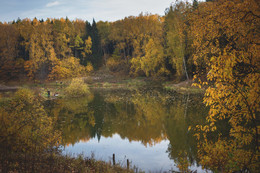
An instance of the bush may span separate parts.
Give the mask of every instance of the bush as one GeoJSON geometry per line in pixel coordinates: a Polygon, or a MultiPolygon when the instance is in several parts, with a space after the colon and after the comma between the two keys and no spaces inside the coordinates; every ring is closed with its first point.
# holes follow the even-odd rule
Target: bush
{"type": "Polygon", "coordinates": [[[69,97],[75,97],[84,96],[90,94],[89,88],[87,84],[85,84],[83,79],[75,78],[73,79],[72,79],[71,83],[65,90],[65,95],[69,97]]]}

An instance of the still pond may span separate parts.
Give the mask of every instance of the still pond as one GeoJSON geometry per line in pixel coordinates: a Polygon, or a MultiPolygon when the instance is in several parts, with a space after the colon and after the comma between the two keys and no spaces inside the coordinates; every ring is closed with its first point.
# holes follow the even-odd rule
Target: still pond
{"type": "Polygon", "coordinates": [[[202,101],[202,95],[196,94],[179,94],[173,91],[165,90],[159,87],[146,87],[148,88],[127,90],[128,89],[93,89],[90,95],[82,98],[68,99],[56,99],[45,101],[45,108],[50,115],[58,117],[58,127],[62,132],[62,143],[61,147],[64,155],[91,157],[101,160],[112,162],[112,155],[115,154],[116,162],[125,167],[128,158],[132,168],[148,172],[178,171],[180,166],[188,166],[191,171],[206,172],[198,165],[196,142],[192,132],[188,130],[189,126],[203,122],[208,111],[202,101]]]}

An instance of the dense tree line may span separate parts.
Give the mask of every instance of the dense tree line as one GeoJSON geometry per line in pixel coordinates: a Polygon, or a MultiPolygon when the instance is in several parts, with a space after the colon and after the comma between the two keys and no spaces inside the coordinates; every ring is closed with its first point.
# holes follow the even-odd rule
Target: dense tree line
{"type": "MultiPolygon", "coordinates": [[[[236,43],[243,35],[242,30],[229,36],[232,31],[225,33],[225,28],[221,26],[226,24],[228,18],[221,16],[233,7],[226,6],[220,11],[213,13],[213,6],[217,4],[225,3],[225,0],[201,2],[194,0],[192,4],[180,1],[173,4],[165,10],[165,15],[163,16],[142,13],[138,16],[130,16],[114,22],[93,21],[92,24],[80,20],[70,21],[68,18],[40,20],[20,19],[11,23],[0,24],[0,57],[1,61],[0,66],[1,79],[13,79],[26,76],[32,79],[52,79],[65,78],[83,75],[92,70],[100,67],[106,65],[111,71],[118,72],[133,76],[142,76],[167,77],[181,79],[185,80],[193,77],[194,73],[201,77],[205,78],[210,69],[208,64],[211,57],[223,51],[230,41],[235,44],[228,44],[232,46],[232,50],[241,50],[236,43]],[[212,18],[214,14],[218,21],[212,18]],[[214,49],[218,46],[218,50],[214,49]]],[[[260,15],[249,12],[247,14],[241,5],[233,14],[245,15],[244,19],[250,15],[258,19],[260,15]]],[[[248,21],[243,20],[231,26],[230,28],[240,25],[248,21]]],[[[239,4],[252,4],[253,0],[248,0],[239,4]]],[[[257,29],[257,26],[253,26],[252,30],[257,29]]]]}
{"type": "Polygon", "coordinates": [[[193,62],[191,57],[191,44],[192,40],[188,37],[189,30],[188,19],[188,15],[195,7],[191,4],[180,2],[173,5],[166,9],[165,16],[154,15],[150,14],[141,14],[135,17],[131,16],[125,18],[114,22],[106,22],[100,21],[97,23],[93,20],[92,24],[80,20],[70,21],[68,18],[40,20],[20,19],[11,23],[0,23],[1,40],[0,45],[0,56],[1,60],[0,67],[1,79],[7,80],[28,77],[35,80],[40,80],[66,78],[83,75],[92,70],[100,67],[106,65],[111,71],[118,72],[133,76],[159,76],[183,78],[189,78],[194,70],[193,62]]]}
{"type": "Polygon", "coordinates": [[[110,23],[106,22],[98,22],[97,25],[101,35],[102,48],[106,63],[109,69],[113,71],[122,71],[133,76],[163,76],[167,77],[174,76],[180,78],[186,75],[187,79],[192,73],[192,65],[191,56],[185,53],[185,50],[191,45],[186,41],[188,37],[185,37],[186,27],[184,23],[186,15],[185,9],[191,8],[190,4],[181,3],[175,4],[166,10],[166,14],[162,17],[157,15],[145,14],[141,14],[137,17],[131,16],[115,22],[110,23]],[[190,68],[190,71],[186,70],[190,68]]]}
{"type": "Polygon", "coordinates": [[[95,48],[99,43],[100,38],[98,37],[97,30],[93,21],[93,25],[80,20],[71,21],[67,19],[48,19],[45,21],[36,19],[36,18],[31,21],[30,19],[17,20],[12,23],[8,23],[0,24],[0,32],[1,36],[0,47],[0,60],[1,58],[0,69],[1,79],[7,80],[12,79],[22,78],[26,76],[34,80],[41,80],[52,79],[67,78],[82,75],[93,70],[93,66],[96,67],[100,64],[99,59],[91,58],[97,56],[98,52],[95,48]]]}

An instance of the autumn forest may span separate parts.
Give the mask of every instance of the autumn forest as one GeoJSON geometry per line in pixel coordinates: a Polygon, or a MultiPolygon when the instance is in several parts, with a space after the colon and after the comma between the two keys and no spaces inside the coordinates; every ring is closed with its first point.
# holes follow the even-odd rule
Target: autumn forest
{"type": "MultiPolygon", "coordinates": [[[[113,74],[126,77],[131,79],[142,78],[158,81],[173,81],[177,83],[184,81],[192,81],[192,86],[203,90],[203,103],[208,110],[205,114],[205,121],[199,121],[194,117],[190,117],[194,123],[189,122],[186,133],[192,131],[192,135],[196,140],[196,162],[204,168],[216,172],[232,172],[236,171],[249,172],[257,172],[259,168],[259,142],[260,122],[259,118],[260,106],[260,92],[259,88],[260,80],[260,3],[256,0],[207,0],[203,2],[195,0],[192,3],[177,1],[166,8],[164,16],[142,12],[139,16],[129,16],[113,22],[96,21],[70,20],[66,17],[57,19],[53,18],[43,19],[18,19],[8,23],[0,23],[0,79],[3,84],[12,81],[26,81],[37,84],[78,78],[64,89],[67,94],[66,98],[78,95],[91,96],[88,86],[80,79],[90,75],[102,69],[106,69],[113,74]]],[[[4,148],[10,148],[10,153],[1,154],[0,172],[6,164],[9,171],[20,170],[14,164],[9,166],[4,157],[17,152],[26,153],[51,151],[51,147],[58,146],[56,141],[61,141],[62,133],[57,130],[59,118],[54,112],[44,110],[47,101],[27,89],[19,89],[10,99],[3,99],[0,94],[0,146],[4,148]],[[22,144],[21,148],[15,145],[15,141],[22,144]],[[33,138],[28,139],[32,134],[33,138]],[[40,141],[41,145],[36,144],[40,141]]],[[[144,101],[141,95],[136,94],[132,101],[138,111],[142,112],[138,118],[146,111],[156,118],[162,109],[154,110],[154,105],[158,106],[159,102],[154,103],[149,106],[150,101],[146,95],[144,101]]],[[[179,172],[191,172],[182,160],[178,156],[179,172]]],[[[90,112],[84,122],[94,125],[95,118],[90,112]]],[[[21,156],[36,163],[38,159],[32,159],[30,154],[21,156]]],[[[22,166],[21,170],[31,169],[33,173],[38,168],[22,166]]],[[[168,108],[163,108],[165,116],[168,108]]],[[[85,111],[75,113],[81,114],[85,111]]],[[[118,112],[123,112],[120,108],[118,112]]],[[[189,95],[185,104],[189,99],[189,95]]]]}

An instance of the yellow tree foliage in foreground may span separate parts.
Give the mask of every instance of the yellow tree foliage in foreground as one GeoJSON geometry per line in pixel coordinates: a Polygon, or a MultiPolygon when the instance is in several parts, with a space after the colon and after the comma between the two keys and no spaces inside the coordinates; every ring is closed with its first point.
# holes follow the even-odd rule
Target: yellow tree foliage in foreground
{"type": "Polygon", "coordinates": [[[238,170],[249,170],[253,172],[259,170],[259,118],[260,106],[259,102],[260,90],[259,91],[260,76],[259,72],[260,66],[260,51],[259,41],[260,13],[259,3],[254,0],[234,1],[221,0],[212,2],[202,3],[191,17],[194,41],[195,52],[194,57],[195,63],[199,66],[201,62],[206,62],[207,82],[199,83],[208,85],[205,95],[204,101],[210,109],[206,125],[197,125],[196,127],[199,132],[196,136],[200,139],[199,148],[199,155],[202,165],[217,171],[226,172],[230,172],[238,170]],[[226,122],[229,127],[227,135],[219,131],[218,126],[226,122]],[[212,134],[217,135],[218,139],[214,141],[210,137],[212,134]]]}
{"type": "Polygon", "coordinates": [[[21,89],[16,92],[13,98],[9,101],[1,104],[0,109],[0,131],[1,137],[0,139],[1,153],[11,154],[26,153],[33,153],[38,154],[52,148],[54,146],[58,146],[60,139],[60,133],[54,129],[54,122],[53,118],[48,116],[38,98],[30,91],[26,89],[21,89]]]}

